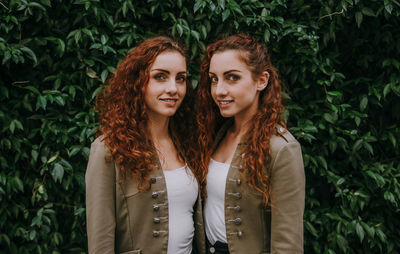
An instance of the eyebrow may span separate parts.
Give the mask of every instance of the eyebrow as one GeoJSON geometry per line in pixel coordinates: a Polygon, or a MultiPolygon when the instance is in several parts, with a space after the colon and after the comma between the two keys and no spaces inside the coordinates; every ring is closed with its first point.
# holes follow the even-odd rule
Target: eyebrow
{"type": "MultiPolygon", "coordinates": [[[[161,69],[152,69],[150,72],[158,71],[163,72],[169,74],[171,73],[167,70],[161,69]]],[[[182,72],[178,72],[178,74],[187,74],[187,71],[180,71],[182,72]]]]}
{"type": "MultiPolygon", "coordinates": [[[[233,72],[242,72],[242,71],[234,69],[227,71],[222,74],[225,75],[230,73],[233,72]]],[[[209,74],[216,75],[215,73],[211,72],[209,72],[209,74]]]]}

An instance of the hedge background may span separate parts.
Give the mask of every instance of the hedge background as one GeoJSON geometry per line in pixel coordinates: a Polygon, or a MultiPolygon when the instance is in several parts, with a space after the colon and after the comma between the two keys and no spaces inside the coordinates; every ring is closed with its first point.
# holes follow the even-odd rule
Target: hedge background
{"type": "Polygon", "coordinates": [[[396,0],[311,0],[307,1],[209,0],[186,1],[180,0],[148,1],[116,0],[111,1],[88,0],[63,1],[59,0],[14,1],[0,0],[0,153],[0,253],[85,253],[87,249],[85,223],[84,175],[91,142],[97,127],[93,104],[93,98],[114,70],[120,58],[139,41],[155,33],[171,35],[182,38],[190,48],[192,62],[190,68],[193,84],[197,85],[198,63],[204,47],[222,33],[249,32],[267,44],[289,91],[285,94],[287,109],[285,116],[290,130],[302,144],[307,180],[307,192],[305,218],[305,253],[400,253],[400,247],[400,163],[399,143],[400,139],[400,3],[396,0]]]}

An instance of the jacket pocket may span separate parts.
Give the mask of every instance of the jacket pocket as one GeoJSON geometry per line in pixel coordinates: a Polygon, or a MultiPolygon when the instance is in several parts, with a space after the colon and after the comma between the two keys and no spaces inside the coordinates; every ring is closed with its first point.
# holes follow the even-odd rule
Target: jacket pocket
{"type": "Polygon", "coordinates": [[[120,254],[141,254],[141,250],[131,250],[133,251],[124,252],[120,252],[120,254]]]}

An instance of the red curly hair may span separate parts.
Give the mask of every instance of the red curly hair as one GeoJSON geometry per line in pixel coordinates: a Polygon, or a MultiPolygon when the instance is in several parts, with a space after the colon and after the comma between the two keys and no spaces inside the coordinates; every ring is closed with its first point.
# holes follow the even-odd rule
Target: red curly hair
{"type": "MultiPolygon", "coordinates": [[[[157,153],[147,129],[147,109],[144,99],[144,93],[150,77],[149,72],[158,55],[167,51],[173,51],[178,52],[187,59],[185,49],[176,42],[167,37],[160,36],[145,40],[130,52],[116,69],[115,74],[108,80],[107,84],[98,95],[96,99],[96,109],[99,115],[100,128],[99,135],[103,135],[105,143],[111,153],[112,158],[120,167],[123,176],[130,175],[138,180],[138,190],[147,191],[150,187],[150,173],[155,164],[157,153]]],[[[194,147],[187,138],[191,136],[189,132],[194,128],[193,104],[193,87],[187,82],[187,91],[184,100],[174,116],[170,117],[169,126],[169,132],[181,158],[186,161],[197,177],[197,172],[192,169],[199,168],[192,165],[187,159],[192,159],[188,155],[193,153],[194,147]]]]}
{"type": "Polygon", "coordinates": [[[281,83],[278,77],[277,71],[272,64],[266,47],[251,37],[245,34],[238,34],[216,41],[208,46],[201,64],[200,82],[197,93],[198,97],[198,105],[197,120],[199,135],[199,143],[201,148],[201,152],[198,158],[202,174],[201,177],[201,182],[203,189],[203,195],[205,195],[206,178],[210,159],[216,148],[212,145],[216,135],[216,130],[222,123],[226,121],[221,115],[219,109],[212,99],[211,92],[211,85],[209,75],[209,68],[211,59],[215,53],[230,50],[240,50],[242,59],[251,71],[253,79],[259,77],[263,71],[269,72],[269,84],[259,95],[259,99],[258,112],[254,115],[247,134],[248,138],[245,149],[246,157],[242,159],[244,167],[241,169],[241,173],[245,173],[247,177],[247,182],[255,189],[263,195],[267,205],[270,192],[270,152],[271,154],[270,142],[271,136],[276,133],[276,128],[277,124],[283,124],[281,117],[283,110],[283,106],[281,100],[281,83]]]}

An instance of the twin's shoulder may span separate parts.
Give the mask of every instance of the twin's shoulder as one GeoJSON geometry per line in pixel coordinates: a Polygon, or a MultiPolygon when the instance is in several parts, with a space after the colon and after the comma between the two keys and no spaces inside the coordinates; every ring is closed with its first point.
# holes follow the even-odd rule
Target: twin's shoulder
{"type": "Polygon", "coordinates": [[[91,146],[105,146],[104,137],[105,136],[101,135],[95,139],[91,144],[91,146]]]}
{"type": "Polygon", "coordinates": [[[109,153],[109,149],[107,147],[105,143],[104,136],[102,135],[98,137],[91,143],[91,152],[102,153],[107,154],[105,153],[109,153]]]}
{"type": "Polygon", "coordinates": [[[271,136],[270,143],[271,151],[273,154],[278,152],[284,147],[290,145],[297,144],[295,145],[300,145],[299,143],[291,133],[284,127],[280,125],[276,126],[276,132],[275,134],[271,136]]]}

